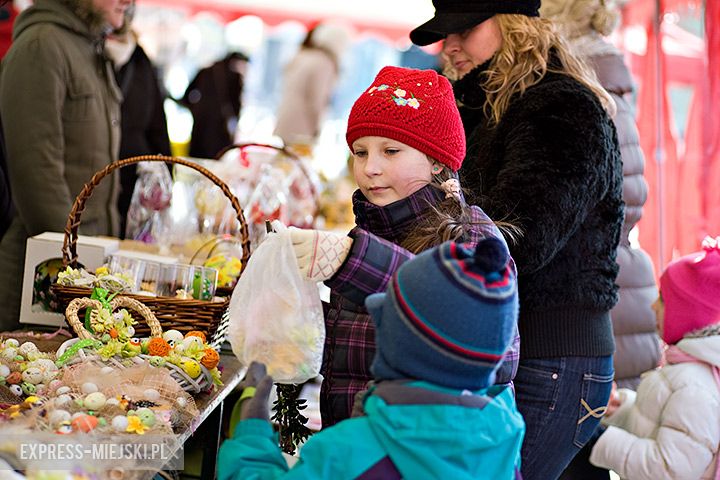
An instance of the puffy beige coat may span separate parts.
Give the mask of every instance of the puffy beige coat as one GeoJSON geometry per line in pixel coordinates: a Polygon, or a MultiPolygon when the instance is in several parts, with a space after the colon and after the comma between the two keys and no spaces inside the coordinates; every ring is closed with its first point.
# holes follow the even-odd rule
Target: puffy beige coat
{"type": "Polygon", "coordinates": [[[320,133],[323,116],[329,104],[337,79],[337,66],[330,54],[322,49],[308,48],[299,51],[295,58],[286,67],[283,82],[283,90],[277,113],[277,121],[274,134],[282,138],[286,145],[298,143],[311,145],[315,142],[320,133]]]}
{"type": "MultiPolygon", "coordinates": [[[[5,134],[10,185],[17,213],[0,247],[0,330],[17,327],[26,238],[47,231],[63,231],[74,199],[94,173],[117,159],[120,135],[120,95],[110,65],[101,55],[101,25],[90,25],[75,12],[88,7],[88,0],[36,0],[34,5],[19,16],[14,26],[13,45],[0,65],[0,110],[5,134]],[[77,2],[75,10],[65,5],[77,2]]],[[[118,222],[116,204],[117,186],[114,177],[104,180],[95,190],[83,213],[80,232],[91,235],[116,234],[118,222]]]]}
{"type": "Polygon", "coordinates": [[[611,416],[604,419],[603,423],[610,425],[593,448],[590,460],[596,466],[614,470],[621,478],[631,480],[693,480],[714,478],[716,457],[720,440],[720,392],[713,376],[711,365],[720,365],[720,335],[699,338],[683,339],[677,345],[681,350],[708,363],[678,363],[647,373],[638,386],[637,393],[623,389],[619,391],[624,400],[620,408],[611,416]]]}

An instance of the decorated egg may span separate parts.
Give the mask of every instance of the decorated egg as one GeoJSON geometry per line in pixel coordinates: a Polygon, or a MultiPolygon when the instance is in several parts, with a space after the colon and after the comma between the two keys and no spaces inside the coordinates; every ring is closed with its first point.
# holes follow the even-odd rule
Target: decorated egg
{"type": "Polygon", "coordinates": [[[169,345],[173,347],[179,343],[183,340],[183,334],[177,330],[171,329],[163,333],[162,337],[169,345]]]}
{"type": "Polygon", "coordinates": [[[14,384],[9,387],[9,388],[12,393],[17,396],[21,396],[23,393],[21,386],[17,384],[14,384]]]}
{"type": "Polygon", "coordinates": [[[159,399],[160,401],[160,393],[155,389],[149,388],[151,389],[146,389],[143,393],[143,397],[148,400],[152,402],[158,402],[159,399]]]}
{"type": "Polygon", "coordinates": [[[165,358],[157,356],[151,356],[148,360],[150,364],[151,365],[155,367],[161,367],[165,366],[166,362],[165,358]]]}
{"type": "Polygon", "coordinates": [[[9,348],[18,348],[20,344],[19,341],[13,338],[10,338],[4,341],[4,347],[9,348]]]}
{"type": "Polygon", "coordinates": [[[86,415],[86,412],[83,412],[79,411],[81,412],[76,412],[71,415],[71,421],[75,420],[75,419],[86,415]]]}
{"type": "Polygon", "coordinates": [[[42,396],[43,396],[46,394],[47,390],[47,388],[45,384],[39,384],[37,385],[36,386],[36,394],[42,396]]]}
{"type": "Polygon", "coordinates": [[[105,406],[107,401],[106,397],[103,393],[99,392],[94,392],[87,395],[84,400],[84,406],[91,410],[98,410],[105,406]]]}
{"type": "Polygon", "coordinates": [[[155,425],[156,421],[156,417],[154,412],[148,408],[140,408],[136,411],[135,415],[140,418],[141,422],[147,427],[151,427],[155,425]]]}
{"type": "Polygon", "coordinates": [[[58,371],[58,367],[52,360],[45,358],[40,358],[31,363],[38,367],[42,370],[49,371],[58,371]]]}
{"type": "Polygon", "coordinates": [[[41,358],[42,358],[42,353],[38,351],[30,351],[26,356],[27,360],[31,361],[35,361],[41,358]]]}
{"type": "Polygon", "coordinates": [[[135,333],[136,331],[134,327],[132,326],[128,326],[127,329],[127,335],[128,337],[132,337],[135,333]]]}
{"type": "Polygon", "coordinates": [[[57,434],[61,434],[63,435],[72,433],[72,429],[71,422],[69,421],[64,421],[59,424],[59,425],[56,431],[57,434]]]}
{"type": "Polygon", "coordinates": [[[184,346],[186,350],[192,346],[194,345],[200,348],[203,347],[203,343],[201,339],[199,337],[195,336],[191,336],[184,339],[183,338],[182,345],[184,346]]]}
{"type": "Polygon", "coordinates": [[[0,376],[5,377],[6,377],[10,374],[10,370],[8,366],[3,364],[0,364],[0,376]]]}
{"type": "Polygon", "coordinates": [[[49,416],[49,420],[52,425],[58,425],[64,422],[69,422],[71,419],[71,414],[67,410],[59,409],[51,412],[49,416]]]}
{"type": "Polygon", "coordinates": [[[113,397],[106,400],[106,405],[109,406],[115,407],[120,405],[120,400],[116,398],[113,397]]]}
{"type": "Polygon", "coordinates": [[[64,406],[68,404],[72,401],[72,397],[70,395],[66,394],[59,394],[55,399],[55,405],[59,407],[64,406]]]}
{"type": "Polygon", "coordinates": [[[87,382],[82,384],[81,388],[81,392],[87,395],[88,394],[99,391],[98,390],[98,388],[96,384],[91,382],[87,382]]]}
{"type": "Polygon", "coordinates": [[[22,355],[27,358],[30,353],[39,351],[37,347],[34,343],[30,342],[24,342],[18,349],[18,353],[22,355]]]}
{"type": "Polygon", "coordinates": [[[191,359],[187,359],[181,363],[181,367],[185,373],[189,376],[194,379],[200,376],[202,372],[200,365],[197,361],[191,359]]]}
{"type": "Polygon", "coordinates": [[[62,383],[59,379],[54,379],[47,383],[48,391],[53,392],[55,392],[62,387],[62,383]]]}
{"type": "Polygon", "coordinates": [[[68,386],[58,386],[56,390],[56,394],[59,395],[68,394],[71,390],[72,389],[68,386]]]}
{"type": "Polygon", "coordinates": [[[11,385],[18,384],[22,382],[22,375],[20,372],[14,371],[9,374],[6,378],[6,382],[11,385]]]}
{"type": "Polygon", "coordinates": [[[126,416],[122,415],[118,415],[112,418],[111,424],[114,429],[119,432],[125,432],[127,428],[128,424],[128,420],[126,416]]]}
{"type": "Polygon", "coordinates": [[[186,349],[186,345],[181,342],[179,342],[175,344],[173,349],[175,353],[182,354],[184,353],[186,349]]]}
{"type": "Polygon", "coordinates": [[[6,348],[0,353],[0,357],[6,360],[13,361],[17,355],[18,353],[17,349],[12,347],[8,347],[10,348],[6,348]]]}
{"type": "Polygon", "coordinates": [[[81,431],[87,433],[95,429],[98,425],[98,421],[97,417],[90,415],[83,415],[78,417],[71,421],[71,425],[74,431],[81,431]]]}
{"type": "Polygon", "coordinates": [[[182,397],[178,397],[176,401],[177,405],[182,408],[183,408],[187,405],[187,401],[186,399],[182,397]]]}
{"type": "Polygon", "coordinates": [[[45,378],[45,376],[43,372],[40,368],[36,367],[28,367],[22,374],[23,381],[34,385],[39,384],[43,382],[45,378]]]}
{"type": "Polygon", "coordinates": [[[196,337],[200,338],[201,342],[204,343],[206,342],[206,336],[204,332],[198,330],[194,330],[189,332],[185,335],[185,338],[192,337],[196,337]]]}
{"type": "Polygon", "coordinates": [[[22,382],[20,385],[22,390],[25,395],[33,395],[37,393],[37,389],[35,385],[31,383],[26,382],[22,382]]]}

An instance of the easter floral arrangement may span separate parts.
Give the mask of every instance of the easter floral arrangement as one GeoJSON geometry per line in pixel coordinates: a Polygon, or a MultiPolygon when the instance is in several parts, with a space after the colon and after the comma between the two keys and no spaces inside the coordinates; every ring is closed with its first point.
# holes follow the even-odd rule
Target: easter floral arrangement
{"type": "Polygon", "coordinates": [[[0,419],[7,421],[25,420],[34,430],[48,431],[60,434],[124,434],[143,435],[148,433],[157,434],[171,434],[190,425],[198,413],[193,399],[176,383],[167,370],[154,368],[148,365],[137,365],[122,369],[111,366],[77,364],[62,368],[59,376],[51,381],[45,396],[31,396],[26,398],[23,403],[0,410],[0,419]]]}
{"type": "Polygon", "coordinates": [[[122,272],[110,273],[108,267],[104,266],[97,268],[94,275],[82,268],[77,269],[67,266],[64,271],[59,272],[57,283],[64,286],[89,287],[87,288],[99,287],[111,292],[126,293],[132,292],[134,288],[134,280],[128,275],[122,272]]]}
{"type": "Polygon", "coordinates": [[[68,321],[80,338],[66,341],[57,352],[57,365],[71,364],[86,360],[100,360],[104,363],[122,368],[137,364],[147,363],[153,367],[166,368],[184,390],[194,393],[211,390],[217,385],[222,385],[220,373],[218,369],[219,354],[207,344],[204,332],[192,331],[184,335],[176,330],[169,330],[163,333],[159,323],[151,311],[139,301],[125,297],[115,297],[105,306],[99,301],[86,298],[74,299],[66,311],[68,321]],[[150,327],[152,337],[145,339],[133,337],[135,321],[126,309],[117,310],[117,307],[128,306],[142,315],[150,327]],[[89,330],[80,322],[77,315],[78,311],[89,306],[93,307],[90,315],[89,330]]]}
{"type": "Polygon", "coordinates": [[[58,369],[51,354],[40,352],[37,346],[31,342],[21,343],[12,337],[4,340],[0,339],[0,386],[5,386],[20,400],[25,397],[45,394],[51,381],[58,375],[58,369]]]}

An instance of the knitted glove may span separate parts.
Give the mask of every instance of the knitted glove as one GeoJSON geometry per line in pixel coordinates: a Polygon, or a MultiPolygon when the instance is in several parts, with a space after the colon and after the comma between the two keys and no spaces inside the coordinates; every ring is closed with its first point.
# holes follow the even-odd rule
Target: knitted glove
{"type": "Polygon", "coordinates": [[[352,246],[353,239],[345,235],[324,231],[300,229],[293,227],[289,227],[293,246],[297,260],[298,266],[302,274],[313,281],[323,281],[331,278],[344,262],[352,246]]]}
{"type": "Polygon", "coordinates": [[[273,383],[273,379],[268,375],[264,364],[256,362],[252,362],[249,367],[244,380],[238,385],[244,388],[240,398],[241,402],[240,409],[241,407],[240,419],[243,420],[253,418],[265,420],[269,421],[269,410],[268,403],[269,397],[273,383]]]}

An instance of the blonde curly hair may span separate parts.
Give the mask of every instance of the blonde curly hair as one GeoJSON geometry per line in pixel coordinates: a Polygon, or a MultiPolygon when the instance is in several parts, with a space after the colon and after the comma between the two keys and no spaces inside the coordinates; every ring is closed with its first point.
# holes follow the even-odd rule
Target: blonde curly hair
{"type": "MultiPolygon", "coordinates": [[[[499,14],[494,17],[498,24],[502,37],[502,45],[493,57],[481,87],[485,90],[487,97],[484,108],[492,124],[499,123],[514,96],[518,94],[522,95],[528,88],[540,82],[547,72],[559,73],[570,76],[590,89],[598,98],[610,116],[614,116],[616,109],[615,102],[599,83],[594,72],[580,59],[571,53],[568,45],[549,19],[512,14],[499,14]],[[549,62],[551,49],[560,66],[554,66],[549,62]]],[[[450,62],[445,62],[445,75],[452,79],[459,78],[450,62]]]]}
{"type": "Polygon", "coordinates": [[[620,22],[620,12],[614,0],[543,0],[540,10],[541,15],[558,23],[564,34],[571,38],[587,34],[593,31],[605,36],[610,35],[620,22]]]}

